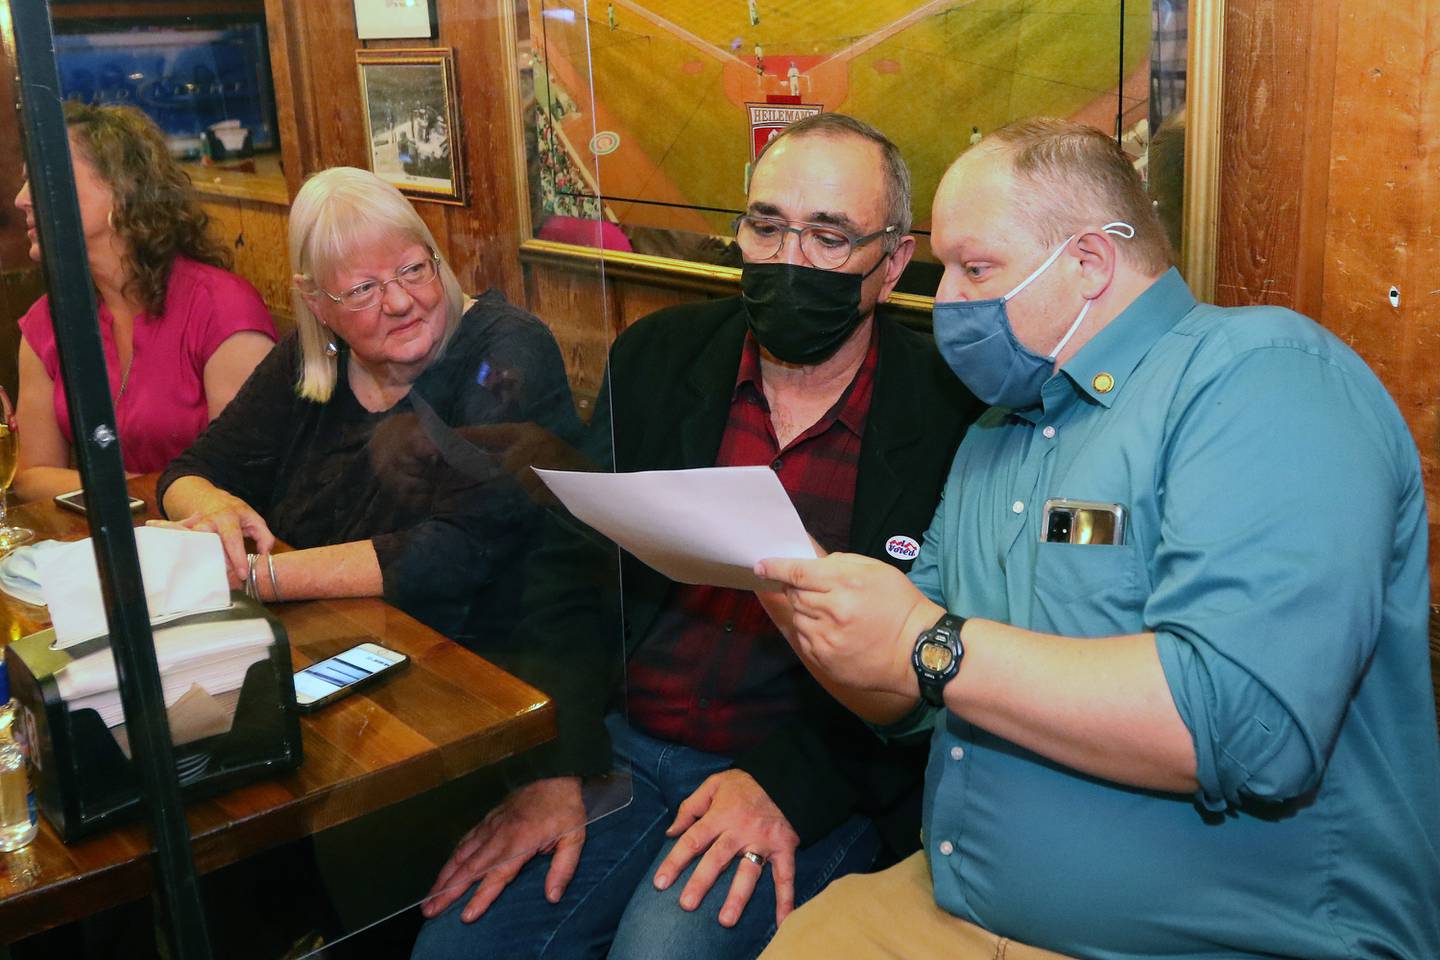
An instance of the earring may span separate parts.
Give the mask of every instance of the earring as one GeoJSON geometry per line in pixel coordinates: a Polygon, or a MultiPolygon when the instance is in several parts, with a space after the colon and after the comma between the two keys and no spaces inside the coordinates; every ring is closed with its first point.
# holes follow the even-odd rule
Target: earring
{"type": "Polygon", "coordinates": [[[107,224],[112,231],[116,231],[116,228],[113,207],[107,213],[107,224]]]}
{"type": "Polygon", "coordinates": [[[326,357],[332,359],[338,356],[338,346],[336,342],[334,333],[329,329],[328,324],[323,323],[319,324],[328,336],[328,338],[323,347],[323,352],[326,357]]]}

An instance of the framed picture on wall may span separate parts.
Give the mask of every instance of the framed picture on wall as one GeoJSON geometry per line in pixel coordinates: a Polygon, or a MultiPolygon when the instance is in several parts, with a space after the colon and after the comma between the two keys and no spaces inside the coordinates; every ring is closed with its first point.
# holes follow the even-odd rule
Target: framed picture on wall
{"type": "Polygon", "coordinates": [[[896,143],[910,168],[916,252],[890,301],[927,314],[943,270],[930,247],[930,204],[942,175],[955,158],[1004,125],[1026,117],[1056,116],[1081,122],[1113,135],[1150,188],[1194,290],[1204,293],[1213,277],[1223,3],[1180,0],[1114,3],[997,4],[958,0],[764,2],[747,18],[745,4],[639,0],[611,4],[573,0],[510,0],[516,52],[515,141],[523,146],[521,211],[528,211],[531,229],[521,254],[532,261],[584,263],[602,255],[638,274],[736,285],[741,259],[731,225],[746,207],[749,178],[761,146],[787,124],[816,111],[842,112],[875,125],[896,143]]]}
{"type": "Polygon", "coordinates": [[[452,51],[448,48],[402,50],[359,50],[357,60],[363,97],[370,168],[411,198],[458,204],[466,202],[452,51]]]}
{"type": "Polygon", "coordinates": [[[410,39],[431,37],[433,31],[430,0],[353,0],[358,38],[362,40],[381,39],[410,39]]]}

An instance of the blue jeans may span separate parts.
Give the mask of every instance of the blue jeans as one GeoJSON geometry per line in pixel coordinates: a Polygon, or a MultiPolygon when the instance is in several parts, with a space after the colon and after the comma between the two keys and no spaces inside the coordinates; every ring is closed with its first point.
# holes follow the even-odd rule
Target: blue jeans
{"type": "MultiPolygon", "coordinates": [[[[733,861],[693,912],[682,910],[677,900],[699,859],[693,860],[665,892],[653,889],[653,875],[675,841],[663,836],[681,804],[708,776],[731,767],[731,759],[651,738],[633,729],[614,713],[606,718],[619,768],[631,770],[632,794],[629,804],[589,824],[577,872],[557,905],[546,901],[543,892],[549,857],[534,857],[483,916],[470,925],[459,920],[468,892],[444,913],[423,925],[411,960],[604,958],[639,960],[674,957],[747,960],[757,956],[775,933],[774,887],[770,869],[765,869],[737,925],[725,929],[717,921],[737,865],[733,861]]],[[[797,851],[795,893],[797,907],[839,876],[869,868],[880,848],[879,836],[871,821],[857,814],[819,841],[797,851]]]]}

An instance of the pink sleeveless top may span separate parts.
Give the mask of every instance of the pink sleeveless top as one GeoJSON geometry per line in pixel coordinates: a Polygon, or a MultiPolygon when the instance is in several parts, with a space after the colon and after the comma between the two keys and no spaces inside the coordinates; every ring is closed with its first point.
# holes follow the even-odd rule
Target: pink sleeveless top
{"type": "MultiPolygon", "coordinates": [[[[238,332],[256,331],[276,340],[275,325],[258,292],[248,282],[232,273],[178,256],[170,268],[164,312],[159,316],[143,313],[135,318],[132,363],[124,394],[117,403],[117,423],[126,471],[138,473],[158,472],[195,440],[209,422],[203,376],[206,363],[224,341],[238,332]]],[[[54,383],[54,404],[57,421],[66,440],[73,443],[47,294],[39,299],[19,321],[21,332],[54,383]]],[[[113,317],[103,303],[99,306],[99,322],[112,399],[119,393],[124,371],[118,360],[113,334],[113,317]]]]}

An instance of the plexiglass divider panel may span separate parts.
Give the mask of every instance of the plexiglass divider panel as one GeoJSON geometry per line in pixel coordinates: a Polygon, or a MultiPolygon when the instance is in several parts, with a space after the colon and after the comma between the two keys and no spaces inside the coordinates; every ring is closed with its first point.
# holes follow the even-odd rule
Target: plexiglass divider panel
{"type": "MultiPolygon", "coordinates": [[[[105,356],[124,462],[148,518],[222,534],[225,586],[253,590],[284,635],[289,669],[323,666],[301,685],[324,698],[354,678],[365,683],[302,716],[231,679],[189,700],[177,750],[215,956],[405,956],[419,937],[422,958],[452,942],[479,953],[509,945],[503,918],[546,909],[546,885],[603,853],[599,820],[633,814],[634,778],[614,737],[666,726],[655,710],[690,702],[685,743],[716,721],[705,691],[630,710],[626,652],[672,625],[617,549],[566,513],[532,469],[614,471],[618,451],[653,428],[641,374],[608,369],[613,339],[655,309],[732,290],[743,259],[732,224],[747,207],[758,151],[790,121],[816,110],[848,112],[889,134],[913,169],[917,253],[896,294],[921,325],[940,270],[927,249],[930,201],[946,165],[1000,124],[1041,113],[1077,117],[1116,135],[1149,178],[1163,214],[1179,218],[1184,94],[1184,4],[959,2],[842,4],[515,0],[399,6],[379,0],[202,0],[192,3],[54,4],[58,55],[86,234],[105,356]],[[260,717],[297,719],[302,753],[249,780],[204,780],[237,757],[234,733],[260,717]],[[362,643],[406,658],[378,677],[362,643]],[[164,338],[176,321],[205,334],[164,338]],[[627,611],[622,586],[647,604],[627,611]]],[[[138,817],[65,845],[50,824],[26,853],[4,855],[0,922],[16,956],[86,956],[99,932],[125,931],[144,953],[162,929],[138,817]]],[[[60,438],[21,455],[22,466],[69,470],[68,422],[32,304],[45,293],[23,202],[0,218],[0,295],[10,339],[0,339],[0,378],[24,411],[17,436],[60,438]]],[[[52,504],[58,475],[23,469],[16,479],[12,518],[44,539],[83,536],[84,524],[52,504]]],[[[0,106],[0,188],[21,192],[20,118],[0,106]]],[[[46,609],[3,599],[10,642],[48,625],[46,609]]],[[[644,889],[655,871],[647,861],[629,886],[644,889]]],[[[692,449],[670,465],[704,465],[692,449]]],[[[248,763],[271,760],[250,740],[248,763]]]]}
{"type": "MultiPolygon", "coordinates": [[[[320,668],[296,683],[303,699],[364,681],[304,713],[254,677],[279,661],[238,655],[183,690],[164,690],[215,957],[406,955],[424,921],[418,905],[437,896],[467,905],[478,881],[576,844],[587,825],[629,803],[630,779],[606,737],[606,718],[625,714],[618,550],[569,517],[531,469],[611,470],[604,356],[618,325],[601,259],[538,283],[517,255],[542,207],[527,174],[526,139],[559,134],[536,131],[531,12],[505,3],[394,5],[329,0],[302,5],[244,2],[55,6],[65,107],[87,244],[72,255],[90,259],[120,448],[145,520],[162,520],[160,552],[218,570],[221,591],[255,592],[265,612],[246,614],[283,642],[288,669],[320,668]],[[297,750],[277,759],[266,736],[298,723],[297,750]],[[526,824],[456,850],[485,821],[526,824]],[[217,540],[221,547],[179,554],[172,536],[217,540]],[[391,653],[404,663],[369,678],[391,653]]],[[[138,815],[124,814],[67,843],[48,820],[28,853],[6,854],[0,925],[14,957],[99,955],[97,943],[122,935],[141,956],[160,948],[168,923],[145,864],[146,835],[138,815]]],[[[46,293],[29,257],[49,228],[28,235],[24,202],[0,221],[10,361],[23,358],[7,386],[42,409],[18,434],[67,436],[33,303],[46,293]]],[[[83,523],[52,502],[54,475],[22,469],[11,513],[44,540],[84,535],[83,523]]],[[[544,21],[567,44],[569,77],[588,91],[588,19],[544,21]]],[[[3,599],[11,641],[49,625],[47,609],[3,599]]],[[[8,205],[24,180],[18,137],[0,139],[0,175],[8,205]]],[[[595,137],[593,103],[576,97],[563,135],[583,151],[595,137]]],[[[25,466],[64,471],[68,448],[42,445],[20,455],[25,466]]],[[[96,719],[107,743],[124,744],[124,730],[96,719]]],[[[575,237],[593,210],[574,210],[575,237]]]]}

